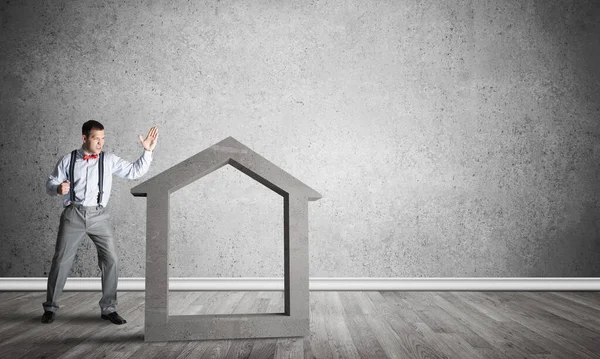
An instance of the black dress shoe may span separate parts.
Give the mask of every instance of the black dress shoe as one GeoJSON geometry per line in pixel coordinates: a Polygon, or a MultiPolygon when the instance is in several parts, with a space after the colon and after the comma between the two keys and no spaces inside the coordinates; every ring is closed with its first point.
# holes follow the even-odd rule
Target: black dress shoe
{"type": "Polygon", "coordinates": [[[101,315],[101,318],[105,320],[109,320],[114,324],[115,324],[119,325],[124,324],[128,322],[123,318],[116,313],[118,312],[113,312],[106,315],[101,315]]]}
{"type": "Polygon", "coordinates": [[[55,313],[51,311],[45,311],[42,317],[41,322],[44,323],[52,323],[55,317],[55,313]]]}

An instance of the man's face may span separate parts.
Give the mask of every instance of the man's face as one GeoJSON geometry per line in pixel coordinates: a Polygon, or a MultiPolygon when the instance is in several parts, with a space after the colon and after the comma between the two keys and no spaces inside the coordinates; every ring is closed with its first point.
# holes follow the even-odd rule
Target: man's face
{"type": "Polygon", "coordinates": [[[83,149],[87,152],[93,154],[101,152],[103,148],[105,135],[104,134],[104,130],[100,130],[92,129],[90,132],[89,136],[82,135],[83,141],[83,149]]]}

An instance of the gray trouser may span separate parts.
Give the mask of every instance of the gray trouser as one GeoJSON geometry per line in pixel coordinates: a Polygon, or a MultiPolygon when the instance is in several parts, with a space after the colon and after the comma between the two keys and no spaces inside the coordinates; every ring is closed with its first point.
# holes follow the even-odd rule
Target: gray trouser
{"type": "Polygon", "coordinates": [[[62,212],[55,250],[50,271],[48,277],[46,302],[43,303],[44,310],[56,312],[59,308],[57,301],[62,292],[72,265],[78,247],[87,233],[96,247],[98,255],[98,264],[101,271],[102,297],[99,303],[102,315],[116,311],[117,299],[118,259],[112,231],[111,218],[105,207],[86,207],[69,205],[62,212]]]}

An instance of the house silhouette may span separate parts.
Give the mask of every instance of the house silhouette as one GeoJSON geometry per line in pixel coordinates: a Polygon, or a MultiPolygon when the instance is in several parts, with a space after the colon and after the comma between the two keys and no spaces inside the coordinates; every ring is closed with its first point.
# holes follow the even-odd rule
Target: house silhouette
{"type": "Polygon", "coordinates": [[[228,137],[131,189],[133,196],[147,197],[145,305],[145,341],[286,337],[303,336],[309,334],[309,290],[308,223],[308,202],[322,198],[319,193],[281,169],[232,137],[228,137]],[[284,313],[209,315],[170,315],[168,310],[169,248],[170,194],[226,165],[230,165],[282,196],[284,201],[284,313]]]}

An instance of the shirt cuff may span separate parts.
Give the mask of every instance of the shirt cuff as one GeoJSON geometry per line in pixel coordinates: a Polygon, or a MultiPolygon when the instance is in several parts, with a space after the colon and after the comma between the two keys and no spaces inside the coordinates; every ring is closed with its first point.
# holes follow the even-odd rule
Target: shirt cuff
{"type": "Polygon", "coordinates": [[[152,160],[152,151],[150,151],[144,150],[144,151],[143,155],[144,159],[148,160],[152,160]]]}
{"type": "Polygon", "coordinates": [[[47,192],[50,196],[59,196],[58,191],[57,193],[58,185],[50,185],[47,192]]]}

